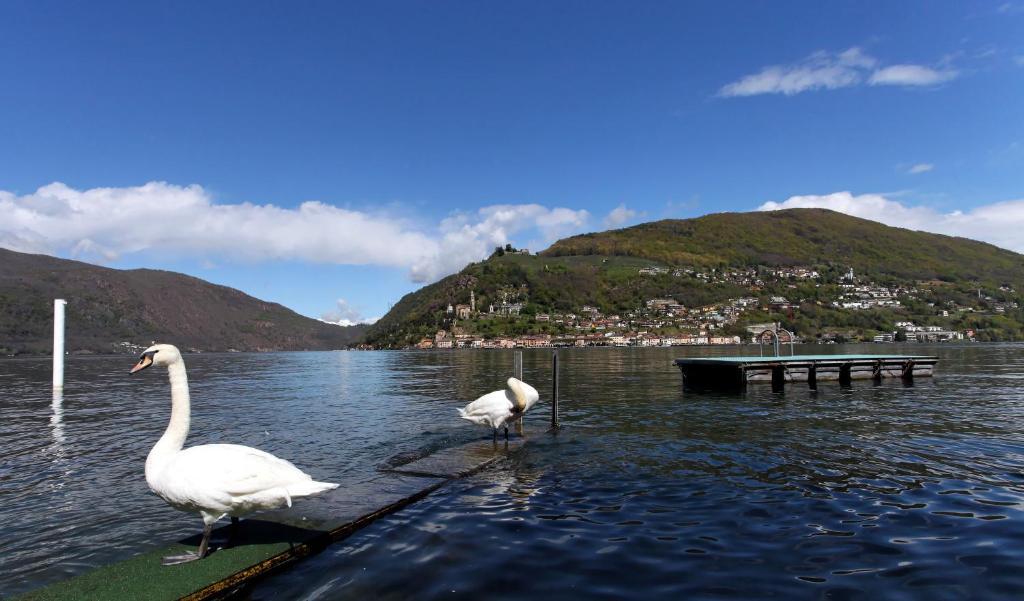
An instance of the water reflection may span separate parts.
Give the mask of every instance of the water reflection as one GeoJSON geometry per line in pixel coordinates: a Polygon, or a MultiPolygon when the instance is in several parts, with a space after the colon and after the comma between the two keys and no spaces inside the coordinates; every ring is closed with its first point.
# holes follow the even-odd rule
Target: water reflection
{"type": "Polygon", "coordinates": [[[59,388],[54,388],[52,392],[52,404],[51,402],[52,413],[50,419],[51,434],[53,441],[51,448],[51,453],[58,457],[63,457],[64,453],[64,449],[65,437],[63,419],[63,390],[59,388]]]}

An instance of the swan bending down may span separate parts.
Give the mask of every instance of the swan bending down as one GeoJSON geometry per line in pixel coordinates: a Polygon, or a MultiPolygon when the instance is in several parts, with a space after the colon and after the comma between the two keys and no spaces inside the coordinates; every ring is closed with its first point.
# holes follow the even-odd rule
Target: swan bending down
{"type": "Polygon", "coordinates": [[[145,467],[146,481],[152,491],[178,510],[199,513],[204,521],[203,537],[197,552],[163,558],[163,565],[173,565],[206,557],[213,523],[228,515],[235,524],[238,516],[257,510],[291,506],[293,499],[312,495],[336,488],[338,484],[317,482],[289,462],[257,449],[240,445],[224,444],[201,445],[183,449],[190,425],[190,400],[185,366],[177,347],[159,343],[147,349],[129,373],[135,373],[152,365],[167,367],[171,386],[171,417],[166,431],[149,453],[145,467]]]}
{"type": "Polygon", "coordinates": [[[507,388],[489,393],[480,397],[465,407],[458,410],[460,417],[474,423],[492,428],[496,441],[498,428],[504,427],[505,438],[508,439],[508,423],[519,417],[539,400],[539,393],[530,385],[511,376],[507,381],[507,388]]]}

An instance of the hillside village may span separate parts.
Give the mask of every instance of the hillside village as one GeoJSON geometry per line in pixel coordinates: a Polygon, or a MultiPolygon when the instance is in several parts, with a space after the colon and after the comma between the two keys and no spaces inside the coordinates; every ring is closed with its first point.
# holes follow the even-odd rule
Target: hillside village
{"type": "MultiPolygon", "coordinates": [[[[849,340],[845,336],[827,331],[812,335],[793,326],[807,307],[840,313],[884,311],[894,315],[925,311],[933,318],[926,324],[907,319],[893,320],[892,329],[870,334],[859,341],[888,342],[936,342],[977,339],[974,328],[957,329],[949,325],[950,317],[966,313],[989,313],[997,315],[1019,309],[1019,302],[988,296],[979,289],[974,303],[934,302],[934,283],[880,283],[858,276],[849,268],[834,282],[813,267],[782,267],[706,270],[649,266],[636,269],[639,277],[693,278],[707,284],[731,284],[749,289],[752,295],[730,298],[718,303],[689,307],[670,297],[649,299],[633,310],[607,313],[595,306],[585,305],[563,312],[528,311],[529,291],[524,287],[505,286],[486,306],[478,305],[476,292],[470,289],[464,302],[450,302],[444,310],[441,327],[430,337],[425,337],[413,346],[420,349],[482,348],[536,348],[540,347],[729,345],[766,342],[777,337],[783,342],[835,343],[849,340]],[[500,329],[481,325],[515,323],[526,333],[501,335],[500,329]],[[824,290],[826,294],[805,294],[809,289],[824,290]],[[761,321],[763,317],[780,317],[769,321],[761,321]]],[[[1015,291],[1006,285],[1000,288],[1001,297],[1012,297],[1015,291]]]]}
{"type": "Polygon", "coordinates": [[[404,296],[365,333],[364,348],[459,348],[619,345],[633,346],[749,343],[752,339],[788,335],[807,343],[938,341],[951,340],[1004,341],[1024,340],[1024,264],[1016,253],[971,240],[892,227],[826,210],[791,209],[769,212],[712,214],[692,219],[670,219],[566,238],[535,254],[506,245],[487,258],[404,296]]]}

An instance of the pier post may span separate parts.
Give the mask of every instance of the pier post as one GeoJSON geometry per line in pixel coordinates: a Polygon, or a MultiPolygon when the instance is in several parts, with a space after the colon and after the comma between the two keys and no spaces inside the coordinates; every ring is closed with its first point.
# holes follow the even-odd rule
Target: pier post
{"type": "Polygon", "coordinates": [[[54,299],[53,343],[52,372],[52,385],[55,390],[62,390],[64,382],[65,329],[65,309],[66,301],[63,299],[54,299]]]}
{"type": "Polygon", "coordinates": [[[850,364],[846,363],[839,366],[839,383],[841,387],[850,388],[852,380],[851,375],[851,368],[850,364]]]}
{"type": "Polygon", "coordinates": [[[882,372],[883,368],[882,361],[878,360],[875,364],[873,368],[872,376],[873,380],[876,384],[880,384],[882,380],[882,372]]]}
{"type": "Polygon", "coordinates": [[[904,361],[901,377],[905,385],[913,385],[913,379],[914,362],[913,360],[909,360],[905,362],[904,361]]]}
{"type": "Polygon", "coordinates": [[[807,369],[807,376],[808,386],[810,390],[815,391],[817,390],[816,369],[816,364],[812,362],[807,369]]]}
{"type": "Polygon", "coordinates": [[[777,365],[772,368],[772,378],[771,382],[772,388],[772,392],[784,392],[785,376],[785,367],[781,365],[777,365]]]}
{"type": "Polygon", "coordinates": [[[551,424],[552,429],[557,429],[560,427],[559,418],[559,410],[558,406],[559,400],[559,372],[558,355],[557,351],[553,351],[552,356],[552,378],[553,382],[552,389],[551,424]]]}

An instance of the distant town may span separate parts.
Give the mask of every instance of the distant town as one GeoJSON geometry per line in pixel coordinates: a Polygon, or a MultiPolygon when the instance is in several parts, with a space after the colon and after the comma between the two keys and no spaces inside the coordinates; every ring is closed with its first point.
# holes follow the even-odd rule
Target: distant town
{"type": "MultiPolygon", "coordinates": [[[[443,322],[445,326],[412,346],[419,349],[584,347],[597,346],[630,347],[658,347],[703,345],[732,345],[770,342],[827,344],[847,341],[840,336],[825,334],[809,339],[784,328],[780,321],[750,322],[749,315],[797,314],[809,303],[815,307],[853,312],[885,309],[900,313],[906,304],[924,305],[936,318],[948,318],[957,313],[983,311],[1000,314],[1020,307],[1016,301],[1002,301],[977,290],[978,306],[924,301],[930,290],[918,284],[884,285],[857,277],[851,268],[828,288],[835,292],[827,299],[773,294],[742,296],[703,306],[686,306],[673,298],[651,298],[633,310],[608,314],[593,306],[583,305],[571,311],[525,314],[527,291],[509,286],[500,292],[498,300],[479,307],[474,290],[469,291],[467,302],[446,305],[443,322]],[[514,335],[489,335],[480,332],[488,322],[499,320],[533,323],[529,333],[514,335]]],[[[789,288],[797,294],[808,286],[822,288],[822,274],[810,267],[781,267],[720,270],[669,269],[661,267],[638,268],[639,276],[693,278],[712,284],[732,284],[756,291],[789,288]]],[[[920,324],[905,319],[894,322],[892,331],[879,333],[863,341],[883,342],[940,342],[975,339],[975,329],[954,329],[944,325],[920,324]]],[[[999,291],[1009,297],[1016,292],[1005,285],[999,291]]]]}

